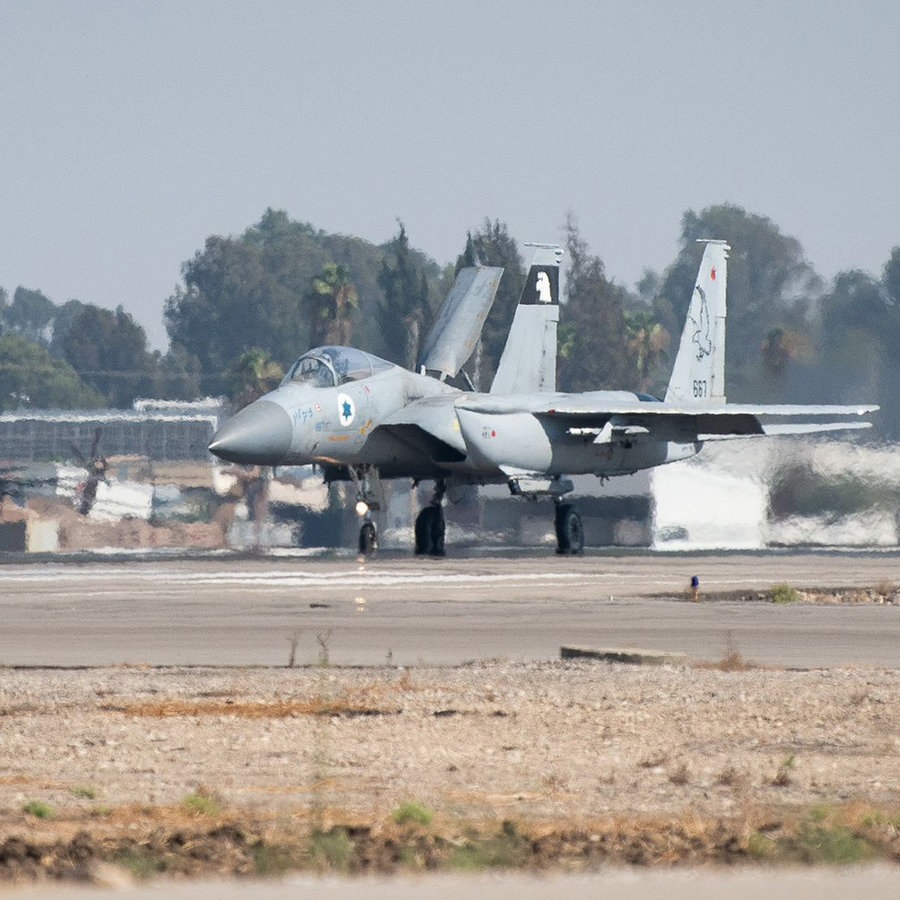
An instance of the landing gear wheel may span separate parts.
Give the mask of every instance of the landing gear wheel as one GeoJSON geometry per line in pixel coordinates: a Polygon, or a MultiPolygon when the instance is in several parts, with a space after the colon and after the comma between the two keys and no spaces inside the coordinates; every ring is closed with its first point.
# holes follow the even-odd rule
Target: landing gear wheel
{"type": "Polygon", "coordinates": [[[415,555],[445,556],[444,542],[445,534],[445,522],[442,508],[438,506],[428,506],[421,511],[415,520],[415,555]]]}
{"type": "Polygon", "coordinates": [[[557,541],[557,553],[563,555],[578,555],[582,553],[584,546],[584,537],[582,521],[580,514],[576,508],[569,504],[560,504],[556,510],[555,525],[557,541]]]}
{"type": "Polygon", "coordinates": [[[377,530],[374,522],[364,522],[360,529],[358,549],[360,554],[365,555],[371,555],[377,548],[377,530]]]}

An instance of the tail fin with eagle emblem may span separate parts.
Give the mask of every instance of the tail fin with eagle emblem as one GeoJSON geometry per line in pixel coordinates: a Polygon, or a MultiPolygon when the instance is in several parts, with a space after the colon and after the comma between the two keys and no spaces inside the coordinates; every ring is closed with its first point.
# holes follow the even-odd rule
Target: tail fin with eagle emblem
{"type": "Polygon", "coordinates": [[[543,244],[525,244],[534,248],[534,255],[490,392],[494,394],[522,394],[552,392],[556,390],[557,327],[559,317],[559,303],[562,283],[560,266],[563,250],[559,246],[543,244]]]}
{"type": "Polygon", "coordinates": [[[724,240],[702,240],[705,246],[674,365],[665,397],[665,402],[683,405],[716,406],[726,404],[724,377],[727,265],[729,246],[724,240]]]}

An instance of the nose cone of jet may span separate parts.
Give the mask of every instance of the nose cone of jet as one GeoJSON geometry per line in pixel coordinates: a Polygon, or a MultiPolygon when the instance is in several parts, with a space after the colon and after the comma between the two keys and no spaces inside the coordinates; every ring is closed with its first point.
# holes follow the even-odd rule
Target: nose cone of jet
{"type": "Polygon", "coordinates": [[[292,438],[292,424],[288,413],[275,402],[259,400],[247,406],[223,424],[215,433],[208,450],[222,459],[238,464],[276,465],[282,462],[290,447],[292,438]]]}

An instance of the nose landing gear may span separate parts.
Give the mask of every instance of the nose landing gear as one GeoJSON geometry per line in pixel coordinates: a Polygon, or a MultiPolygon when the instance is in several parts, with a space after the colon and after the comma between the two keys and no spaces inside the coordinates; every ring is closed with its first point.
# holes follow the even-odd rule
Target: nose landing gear
{"type": "Polygon", "coordinates": [[[359,553],[363,555],[370,555],[376,551],[378,546],[377,528],[374,522],[367,520],[361,525],[358,545],[359,553]]]}
{"type": "Polygon", "coordinates": [[[358,547],[359,553],[366,556],[372,554],[377,550],[378,544],[377,526],[371,517],[371,512],[381,509],[383,501],[383,494],[380,480],[377,470],[370,466],[349,467],[349,472],[357,491],[356,511],[359,516],[364,518],[360,528],[358,547]]]}

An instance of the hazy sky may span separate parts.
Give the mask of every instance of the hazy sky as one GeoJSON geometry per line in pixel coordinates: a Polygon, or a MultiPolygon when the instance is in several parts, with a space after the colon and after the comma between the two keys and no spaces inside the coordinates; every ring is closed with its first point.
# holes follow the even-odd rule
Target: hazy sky
{"type": "Polygon", "coordinates": [[[181,267],[211,234],[239,234],[271,206],[318,227],[384,242],[403,219],[412,243],[442,263],[455,260],[467,233],[487,216],[504,220],[517,241],[557,241],[567,210],[575,212],[590,249],[604,260],[609,276],[631,287],[646,267],[662,270],[675,256],[682,212],[728,201],[768,217],[802,242],[810,261],[824,277],[854,266],[878,274],[900,236],[900,2],[880,2],[640,2],[551,2],[547,0],[423,2],[166,2],[0,0],[0,283],[11,293],[18,284],[41,289],[58,304],[72,297],[133,312],[156,347],[166,346],[161,307],[180,279],[181,267]]]}

